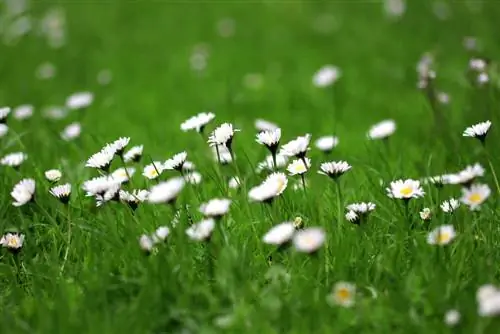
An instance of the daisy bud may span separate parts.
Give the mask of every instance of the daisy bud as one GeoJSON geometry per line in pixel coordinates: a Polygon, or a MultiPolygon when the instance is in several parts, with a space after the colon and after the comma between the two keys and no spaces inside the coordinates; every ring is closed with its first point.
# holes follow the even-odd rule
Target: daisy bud
{"type": "Polygon", "coordinates": [[[304,225],[302,217],[298,216],[296,217],[295,217],[293,222],[294,228],[298,230],[298,229],[302,229],[304,225]]]}

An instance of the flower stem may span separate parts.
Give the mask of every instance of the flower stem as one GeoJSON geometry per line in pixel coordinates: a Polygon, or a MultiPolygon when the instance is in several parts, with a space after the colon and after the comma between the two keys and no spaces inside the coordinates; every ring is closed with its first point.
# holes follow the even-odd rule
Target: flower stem
{"type": "Polygon", "coordinates": [[[340,228],[340,226],[342,218],[342,197],[340,183],[338,179],[335,180],[337,191],[337,220],[338,228],[340,228]]]}
{"type": "Polygon", "coordinates": [[[67,212],[67,222],[68,226],[67,237],[67,243],[65,253],[63,259],[63,264],[61,265],[60,274],[61,275],[62,275],[64,271],[65,265],[67,261],[68,256],[70,247],[72,234],[71,223],[71,210],[69,206],[70,205],[66,206],[67,212]]]}

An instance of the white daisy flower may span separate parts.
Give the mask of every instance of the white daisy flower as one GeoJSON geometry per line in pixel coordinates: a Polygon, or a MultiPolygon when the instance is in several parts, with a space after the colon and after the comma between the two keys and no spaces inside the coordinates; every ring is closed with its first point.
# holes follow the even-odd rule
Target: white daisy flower
{"type": "Polygon", "coordinates": [[[127,204],[134,210],[138,207],[139,204],[146,201],[149,194],[149,191],[140,189],[134,189],[131,193],[125,190],[120,190],[119,193],[119,200],[127,204]]]}
{"type": "Polygon", "coordinates": [[[284,222],[273,227],[265,234],[262,241],[266,244],[279,246],[288,243],[292,238],[295,232],[295,225],[291,222],[284,222]]]}
{"type": "Polygon", "coordinates": [[[34,109],[35,108],[31,105],[29,105],[25,104],[27,105],[22,105],[15,108],[13,112],[14,118],[18,120],[24,120],[29,118],[33,115],[34,109]]]}
{"type": "Polygon", "coordinates": [[[71,184],[67,183],[67,184],[55,186],[50,189],[50,194],[57,198],[64,204],[68,203],[70,198],[72,188],[71,184]]]}
{"type": "Polygon", "coordinates": [[[331,85],[335,83],[341,76],[341,72],[339,68],[335,66],[331,65],[325,65],[316,72],[313,76],[312,83],[313,81],[314,86],[319,87],[326,87],[331,85]]]}
{"type": "MultiPolygon", "coordinates": [[[[232,158],[231,153],[225,146],[219,146],[215,147],[211,147],[213,156],[213,158],[216,162],[220,162],[220,164],[225,165],[231,163],[233,160],[233,156],[232,158]]],[[[234,156],[235,160],[237,156],[234,156]]]]}
{"type": "MultiPolygon", "coordinates": [[[[274,170],[275,166],[274,167],[273,157],[272,155],[268,155],[265,160],[259,163],[258,164],[256,170],[259,173],[265,170],[272,171],[274,170]]],[[[281,168],[285,166],[288,162],[288,157],[281,154],[277,154],[276,157],[276,168],[281,168]]]]}
{"type": "Polygon", "coordinates": [[[339,141],[338,137],[334,136],[325,136],[318,138],[315,142],[315,146],[320,150],[326,153],[330,152],[338,145],[339,141]]]}
{"type": "Polygon", "coordinates": [[[171,158],[165,161],[165,162],[163,166],[165,170],[175,170],[179,171],[183,169],[183,166],[187,158],[187,153],[184,151],[177,154],[176,154],[171,158]]]}
{"type": "Polygon", "coordinates": [[[336,179],[348,171],[352,168],[347,162],[343,161],[339,161],[337,162],[334,161],[330,162],[326,162],[321,164],[320,167],[320,171],[317,173],[322,174],[328,176],[333,179],[336,179]]]}
{"type": "Polygon", "coordinates": [[[199,210],[204,216],[209,217],[219,218],[226,214],[229,210],[232,201],[229,199],[222,199],[216,198],[211,200],[206,203],[201,204],[199,210]]]}
{"type": "Polygon", "coordinates": [[[451,198],[451,199],[444,201],[440,206],[443,212],[448,213],[452,213],[457,209],[460,207],[460,202],[456,199],[455,198],[451,198]]]}
{"type": "Polygon", "coordinates": [[[490,80],[488,73],[484,72],[483,73],[479,73],[476,79],[478,84],[481,86],[489,82],[490,80]]]}
{"type": "Polygon", "coordinates": [[[11,195],[14,200],[13,205],[18,207],[24,205],[32,200],[34,196],[36,185],[35,181],[32,179],[24,179],[17,183],[14,187],[11,193],[11,195]]]}
{"type": "Polygon", "coordinates": [[[191,240],[198,241],[208,241],[210,238],[215,227],[215,220],[211,218],[205,219],[189,227],[186,231],[186,233],[191,240]]]}
{"type": "Polygon", "coordinates": [[[493,285],[488,284],[480,287],[477,292],[476,297],[478,304],[478,312],[481,317],[487,316],[495,316],[500,314],[500,291],[493,285]]]}
{"type": "Polygon", "coordinates": [[[44,174],[46,179],[51,182],[58,182],[61,178],[62,177],[62,173],[60,170],[56,169],[52,169],[45,171],[45,173],[44,174]]]}
{"type": "Polygon", "coordinates": [[[123,155],[123,158],[126,163],[131,162],[139,162],[142,156],[143,152],[143,145],[139,145],[131,148],[123,155]]]}
{"type": "Polygon", "coordinates": [[[256,129],[260,132],[267,131],[272,131],[280,127],[276,124],[272,122],[262,119],[256,119],[254,124],[256,129]]]}
{"type": "Polygon", "coordinates": [[[23,234],[13,233],[7,233],[1,237],[0,241],[0,245],[3,247],[7,248],[12,251],[19,251],[22,247],[24,243],[25,236],[23,234]]]}
{"type": "Polygon", "coordinates": [[[158,178],[162,173],[164,170],[164,166],[162,162],[158,161],[154,161],[154,162],[144,167],[142,175],[151,180],[158,178]]]}
{"type": "Polygon", "coordinates": [[[388,196],[392,198],[410,200],[408,199],[414,198],[423,197],[425,193],[421,186],[419,181],[409,179],[405,180],[398,180],[391,182],[390,187],[386,189],[388,196]]]}
{"type": "Polygon", "coordinates": [[[127,137],[120,137],[120,138],[111,143],[106,145],[104,149],[114,153],[114,154],[118,156],[122,156],[126,146],[127,146],[131,138],[127,137]]]}
{"type": "Polygon", "coordinates": [[[117,183],[125,183],[129,181],[129,178],[132,178],[136,171],[136,168],[132,167],[129,167],[125,168],[121,167],[112,172],[110,176],[114,179],[115,179],[117,183]]]}
{"type": "Polygon", "coordinates": [[[388,138],[390,136],[395,132],[396,128],[396,124],[394,120],[385,120],[376,124],[371,127],[368,133],[368,137],[373,140],[380,139],[388,138]]]}
{"type": "Polygon", "coordinates": [[[364,203],[366,202],[362,202],[358,203],[354,203],[350,204],[346,207],[347,209],[348,210],[353,211],[356,213],[363,214],[368,213],[375,210],[376,206],[374,203],[370,202],[364,203]]]}
{"type": "Polygon", "coordinates": [[[257,143],[264,145],[273,153],[277,151],[276,150],[279,144],[281,136],[281,128],[277,128],[273,130],[268,130],[260,132],[256,135],[256,139],[257,143]]]}
{"type": "Polygon", "coordinates": [[[207,112],[202,112],[197,115],[190,118],[181,124],[181,130],[184,131],[195,130],[198,132],[203,132],[205,126],[209,123],[215,118],[215,114],[214,114],[210,112],[206,113],[207,112]]]}
{"type": "Polygon", "coordinates": [[[114,156],[114,152],[105,149],[96,153],[89,158],[86,163],[86,167],[95,168],[102,169],[100,170],[106,171],[108,170],[112,162],[114,156]]]}
{"type": "Polygon", "coordinates": [[[311,160],[306,157],[304,158],[305,162],[301,159],[297,159],[292,162],[288,165],[287,170],[291,176],[296,175],[302,175],[306,173],[311,166],[311,160]]]}
{"type": "Polygon", "coordinates": [[[4,137],[8,132],[9,129],[8,126],[2,123],[0,123],[0,138],[4,137]]]}
{"type": "Polygon", "coordinates": [[[170,204],[174,202],[178,196],[185,185],[185,180],[181,177],[175,177],[151,187],[148,197],[148,202],[153,204],[164,203],[170,204]]]}
{"type": "Polygon", "coordinates": [[[7,118],[11,111],[11,108],[7,107],[0,107],[0,123],[6,123],[7,118]]]}
{"type": "Polygon", "coordinates": [[[169,227],[165,226],[161,226],[157,228],[152,237],[153,241],[156,243],[162,242],[163,241],[167,238],[170,233],[170,231],[169,227]]]}
{"type": "Polygon", "coordinates": [[[12,153],[8,154],[1,159],[0,160],[0,164],[6,166],[17,168],[28,158],[27,154],[26,154],[22,152],[14,152],[16,153],[12,153]]]}
{"type": "MultiPolygon", "coordinates": [[[[121,183],[114,183],[106,190],[100,199],[103,202],[100,204],[113,200],[118,201],[119,199],[119,192],[121,187],[121,183]]],[[[96,199],[100,200],[98,199],[99,195],[96,195],[96,199]]]]}
{"type": "Polygon", "coordinates": [[[420,218],[425,221],[427,221],[431,220],[432,216],[432,213],[430,208],[423,208],[422,211],[419,212],[420,218]]]}
{"type": "Polygon", "coordinates": [[[360,218],[356,212],[352,210],[349,210],[345,215],[346,220],[352,223],[356,223],[355,224],[359,223],[360,218]]]}
{"type": "Polygon", "coordinates": [[[85,181],[81,188],[87,192],[87,196],[103,195],[108,189],[116,185],[117,181],[113,178],[109,176],[101,176],[85,181]]]}
{"type": "Polygon", "coordinates": [[[325,233],[323,229],[318,227],[310,227],[312,228],[307,228],[296,232],[293,238],[293,243],[297,251],[307,253],[312,253],[317,251],[324,243],[326,238],[325,233]]]}
{"type": "Polygon", "coordinates": [[[481,303],[481,301],[488,299],[495,296],[500,290],[497,289],[494,285],[490,284],[485,284],[478,288],[478,289],[476,293],[476,299],[478,303],[481,303]]]}
{"type": "Polygon", "coordinates": [[[79,137],[81,133],[81,124],[77,122],[74,122],[65,127],[61,133],[60,132],[60,136],[63,140],[68,141],[75,139],[79,137]]]}
{"type": "Polygon", "coordinates": [[[270,202],[276,197],[282,194],[286,188],[288,183],[288,180],[285,174],[280,172],[276,172],[269,175],[264,182],[260,185],[251,189],[248,194],[251,201],[266,202],[270,202]]]}
{"type": "Polygon", "coordinates": [[[154,244],[154,240],[148,235],[144,234],[140,236],[139,241],[139,245],[141,249],[147,253],[149,253],[153,250],[154,244]]]}
{"type": "Polygon", "coordinates": [[[223,123],[213,131],[209,137],[208,142],[211,146],[225,146],[231,152],[231,146],[234,134],[236,132],[241,131],[238,129],[234,129],[232,124],[228,123],[223,123]]]}
{"type": "Polygon", "coordinates": [[[196,171],[192,171],[185,174],[184,173],[184,178],[186,182],[193,185],[197,185],[201,183],[203,179],[202,175],[198,172],[196,171]]]}
{"type": "Polygon", "coordinates": [[[340,281],[335,284],[332,291],[330,297],[329,295],[328,301],[332,304],[348,308],[354,306],[355,302],[356,292],[356,286],[352,283],[340,281]]]}
{"type": "Polygon", "coordinates": [[[311,136],[309,133],[304,136],[300,136],[295,139],[290,141],[282,146],[280,153],[282,155],[290,157],[294,157],[301,158],[305,156],[309,147],[308,147],[310,142],[311,136]]]}
{"type": "Polygon", "coordinates": [[[490,187],[486,184],[474,184],[467,188],[463,188],[462,193],[461,202],[466,205],[472,210],[478,209],[481,204],[483,204],[486,199],[490,196],[491,192],[490,187]]]}
{"type": "Polygon", "coordinates": [[[473,58],[469,60],[469,68],[472,70],[479,72],[484,72],[486,69],[487,64],[485,60],[483,59],[477,58],[473,58]]]}
{"type": "Polygon", "coordinates": [[[230,189],[236,189],[240,187],[241,183],[239,177],[235,176],[236,177],[233,177],[229,180],[228,185],[230,189]]]}
{"type": "Polygon", "coordinates": [[[482,141],[484,141],[492,123],[488,120],[489,121],[482,122],[474,125],[465,129],[463,133],[464,138],[465,137],[470,137],[477,138],[482,141]]]}
{"type": "Polygon", "coordinates": [[[90,92],[78,92],[69,96],[66,100],[66,105],[68,108],[73,110],[86,108],[92,104],[94,97],[94,95],[90,92]]]}
{"type": "Polygon", "coordinates": [[[444,317],[444,321],[446,325],[452,327],[457,325],[460,321],[461,316],[458,310],[453,309],[448,311],[447,311],[444,317]]]}
{"type": "Polygon", "coordinates": [[[431,245],[446,245],[450,243],[456,236],[456,233],[454,228],[453,225],[441,225],[429,233],[427,237],[427,243],[431,245]]]}

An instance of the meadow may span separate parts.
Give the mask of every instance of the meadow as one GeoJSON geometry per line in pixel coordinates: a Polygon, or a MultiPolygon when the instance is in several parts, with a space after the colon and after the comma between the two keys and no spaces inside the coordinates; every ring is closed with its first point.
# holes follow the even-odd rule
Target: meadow
{"type": "Polygon", "coordinates": [[[202,1],[50,1],[0,0],[0,237],[0,333],[498,333],[500,298],[499,158],[495,146],[500,137],[500,45],[497,32],[500,4],[494,1],[202,1]]]}

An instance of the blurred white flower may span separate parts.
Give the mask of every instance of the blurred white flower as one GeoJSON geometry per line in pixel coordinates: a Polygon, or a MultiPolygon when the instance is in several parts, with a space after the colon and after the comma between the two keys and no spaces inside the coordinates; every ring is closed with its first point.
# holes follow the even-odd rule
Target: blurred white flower
{"type": "Polygon", "coordinates": [[[300,136],[295,139],[290,141],[286,144],[283,145],[279,154],[289,157],[294,157],[300,158],[304,157],[309,149],[309,145],[311,137],[310,133],[304,136],[300,136]]]}
{"type": "MultiPolygon", "coordinates": [[[[231,163],[233,160],[233,156],[232,158],[230,151],[229,153],[229,149],[224,146],[214,146],[216,147],[211,147],[214,161],[218,162],[223,165],[231,163]]],[[[236,155],[234,155],[235,160],[236,159],[236,155]]]]}
{"type": "Polygon", "coordinates": [[[157,228],[152,237],[153,241],[156,243],[164,241],[167,238],[170,233],[170,229],[166,226],[161,226],[157,228]]]}
{"type": "Polygon", "coordinates": [[[12,110],[8,107],[0,107],[0,123],[6,123],[7,118],[11,111],[12,110]]]}
{"type": "Polygon", "coordinates": [[[388,138],[390,136],[395,132],[396,128],[396,123],[392,120],[385,120],[376,124],[371,127],[368,133],[368,137],[373,140],[380,139],[388,138]]]}
{"type": "Polygon", "coordinates": [[[45,171],[45,173],[44,174],[46,179],[51,182],[58,182],[62,176],[62,174],[60,170],[56,169],[52,169],[45,171]]]}
{"type": "Polygon", "coordinates": [[[406,5],[405,0],[384,0],[384,10],[387,16],[397,18],[403,16],[406,10],[406,5]]]}
{"type": "Polygon", "coordinates": [[[195,130],[198,132],[203,132],[205,126],[209,123],[215,118],[215,114],[210,112],[202,112],[190,118],[181,124],[181,130],[184,131],[195,130]]]}
{"type": "Polygon", "coordinates": [[[33,115],[34,109],[33,105],[25,104],[26,105],[21,105],[15,108],[13,112],[13,115],[15,119],[20,120],[24,120],[29,118],[33,115]]]}
{"type": "Polygon", "coordinates": [[[341,306],[346,308],[354,306],[355,302],[356,292],[356,286],[352,283],[340,281],[335,284],[332,290],[331,294],[328,298],[329,303],[335,305],[341,306]]]}
{"type": "Polygon", "coordinates": [[[56,69],[55,65],[49,62],[44,62],[37,67],[35,74],[38,79],[42,80],[46,80],[50,79],[54,77],[56,73],[56,69]]]}
{"type": "Polygon", "coordinates": [[[483,72],[486,70],[487,64],[485,60],[480,58],[473,58],[469,60],[469,69],[479,72],[483,72]]]}
{"type": "Polygon", "coordinates": [[[14,200],[13,205],[18,207],[24,205],[32,200],[35,192],[36,184],[33,179],[24,179],[17,183],[14,187],[11,193],[11,195],[14,200]]]}
{"type": "MultiPolygon", "coordinates": [[[[265,160],[259,163],[258,164],[256,170],[259,173],[265,170],[267,170],[271,171],[275,169],[274,166],[273,157],[272,155],[268,155],[265,160]]],[[[277,154],[276,157],[276,168],[280,168],[285,167],[288,162],[288,157],[281,154],[277,154]]]]}
{"type": "Polygon", "coordinates": [[[4,137],[8,132],[9,129],[8,126],[2,123],[0,123],[0,138],[4,137]]]}
{"type": "Polygon", "coordinates": [[[452,213],[457,209],[460,207],[460,203],[457,199],[453,198],[451,198],[451,199],[443,201],[443,202],[440,206],[443,212],[448,213],[452,213]]]}
{"type": "Polygon", "coordinates": [[[112,80],[112,74],[111,70],[107,69],[102,69],[104,70],[99,71],[97,75],[97,82],[101,85],[108,85],[112,80]]]}
{"type": "Polygon", "coordinates": [[[490,195],[491,191],[487,184],[474,184],[467,188],[462,188],[462,193],[461,202],[466,205],[469,206],[470,210],[474,210],[479,208],[490,195]]]}
{"type": "Polygon", "coordinates": [[[337,146],[339,142],[338,137],[334,136],[325,136],[318,138],[315,142],[315,146],[320,150],[326,153],[330,152],[337,146]]]}
{"type": "Polygon", "coordinates": [[[69,201],[72,189],[71,184],[67,183],[68,184],[59,185],[51,188],[49,192],[50,192],[50,194],[59,199],[62,203],[66,204],[69,201]]]}
{"type": "Polygon", "coordinates": [[[221,217],[227,213],[231,204],[232,201],[229,199],[220,198],[216,198],[211,200],[206,203],[201,204],[199,210],[204,216],[208,217],[212,217],[216,218],[221,217]]]}
{"type": "Polygon", "coordinates": [[[152,251],[154,246],[154,242],[152,238],[148,235],[144,234],[140,236],[139,241],[139,245],[142,250],[148,253],[152,251]]]}
{"type": "Polygon", "coordinates": [[[201,221],[189,227],[186,231],[186,233],[191,240],[198,241],[208,241],[210,238],[215,227],[215,220],[211,218],[201,221]]]}
{"type": "Polygon", "coordinates": [[[248,194],[250,201],[266,202],[270,202],[276,197],[277,197],[283,193],[287,186],[288,180],[285,174],[280,172],[276,172],[271,174],[265,179],[263,183],[251,189],[248,194]]]}
{"type": "Polygon", "coordinates": [[[131,192],[129,192],[125,190],[120,190],[119,193],[119,200],[127,204],[134,210],[138,207],[139,204],[147,200],[148,194],[149,196],[149,191],[141,189],[135,189],[131,192]]]}
{"type": "Polygon", "coordinates": [[[192,171],[185,174],[184,173],[184,178],[186,182],[193,185],[197,185],[201,183],[203,179],[202,175],[198,172],[196,171],[192,171]]]}
{"type": "Polygon", "coordinates": [[[295,232],[295,225],[291,222],[285,222],[274,226],[264,235],[263,240],[264,243],[272,245],[282,245],[289,242],[292,238],[295,232]]]}
{"type": "Polygon", "coordinates": [[[86,191],[87,196],[103,195],[107,190],[115,186],[118,182],[113,178],[109,176],[100,176],[83,182],[82,189],[86,191]]]}
{"type": "Polygon", "coordinates": [[[422,211],[419,212],[420,217],[422,220],[427,221],[431,220],[432,216],[432,212],[430,208],[423,208],[422,211]]]}
{"type": "Polygon", "coordinates": [[[60,134],[61,138],[66,141],[69,141],[79,137],[81,133],[81,124],[77,122],[74,122],[65,127],[63,131],[60,134]]]}
{"type": "Polygon", "coordinates": [[[483,317],[488,316],[493,316],[500,315],[500,291],[493,285],[488,284],[480,287],[477,292],[476,297],[478,304],[478,311],[479,315],[483,317]]]}
{"type": "Polygon", "coordinates": [[[26,161],[28,157],[26,153],[20,152],[16,152],[5,155],[3,158],[0,159],[0,165],[8,166],[12,167],[17,168],[25,161],[26,161]]]}
{"type": "Polygon", "coordinates": [[[122,167],[115,170],[111,173],[111,177],[116,180],[117,183],[124,183],[128,182],[131,177],[135,174],[136,170],[134,167],[130,167],[124,168],[122,167]]]}
{"type": "Polygon", "coordinates": [[[479,73],[476,80],[479,85],[483,85],[489,82],[489,77],[488,73],[482,72],[484,73],[479,73]]]}
{"type": "Polygon", "coordinates": [[[352,168],[347,162],[343,161],[339,161],[337,162],[334,161],[330,162],[326,162],[321,164],[320,167],[320,171],[317,173],[322,174],[328,176],[333,179],[336,179],[348,171],[352,168]]]}
{"type": "Polygon", "coordinates": [[[186,183],[182,177],[175,177],[151,187],[148,197],[148,202],[153,204],[164,203],[170,204],[174,202],[184,187],[186,183]]]}
{"type": "Polygon", "coordinates": [[[276,124],[272,122],[262,119],[256,119],[254,124],[256,129],[260,132],[265,131],[272,131],[280,127],[276,124]]]}
{"type": "Polygon", "coordinates": [[[66,107],[70,109],[75,110],[86,108],[90,106],[92,104],[94,97],[93,93],[89,92],[78,92],[69,96],[66,100],[66,107]]]}
{"type": "Polygon", "coordinates": [[[58,120],[63,119],[68,115],[68,111],[65,107],[56,106],[50,105],[52,106],[47,106],[42,109],[42,113],[43,117],[53,120],[58,120]]]}
{"type": "Polygon", "coordinates": [[[441,104],[445,104],[446,105],[450,103],[450,98],[449,94],[448,94],[444,92],[438,92],[437,95],[437,99],[441,104]]]}
{"type": "Polygon", "coordinates": [[[350,210],[345,215],[346,220],[347,220],[352,223],[359,223],[360,216],[359,218],[358,214],[354,211],[350,210]]]}
{"type": "Polygon", "coordinates": [[[407,200],[413,198],[423,197],[425,193],[421,186],[419,181],[408,179],[406,180],[398,180],[391,182],[390,187],[386,189],[387,193],[389,197],[399,199],[403,199],[407,200]]]}
{"type": "Polygon", "coordinates": [[[460,321],[461,316],[458,310],[453,309],[448,311],[447,311],[444,317],[444,320],[445,324],[451,327],[457,325],[460,321]]]}
{"type": "Polygon", "coordinates": [[[333,84],[340,78],[341,74],[341,72],[339,68],[333,65],[325,65],[316,72],[313,76],[312,83],[317,87],[325,87],[329,86],[333,84]]]}
{"type": "Polygon", "coordinates": [[[222,18],[224,19],[220,19],[217,23],[217,31],[219,35],[220,36],[226,38],[232,37],[235,33],[235,26],[236,24],[234,19],[232,18],[222,18]]]}
{"type": "Polygon", "coordinates": [[[470,127],[466,128],[462,135],[465,137],[470,137],[477,138],[482,141],[484,141],[489,130],[491,126],[491,122],[490,121],[486,121],[477,124],[470,127]]]}
{"type": "Polygon", "coordinates": [[[308,171],[311,166],[311,160],[306,157],[304,158],[305,162],[301,159],[297,159],[293,161],[288,165],[287,170],[291,176],[296,175],[300,175],[304,174],[308,171]]]}
{"type": "Polygon", "coordinates": [[[142,156],[143,152],[143,145],[139,145],[131,148],[123,155],[123,158],[126,163],[131,162],[139,162],[142,156]]]}
{"type": "Polygon", "coordinates": [[[208,139],[209,146],[224,146],[230,150],[231,150],[231,146],[234,134],[236,132],[241,131],[238,129],[234,129],[232,124],[228,123],[223,123],[212,132],[208,139]]]}
{"type": "Polygon", "coordinates": [[[428,234],[427,239],[428,244],[433,245],[446,245],[450,243],[456,236],[456,233],[454,228],[453,225],[443,225],[438,227],[433,230],[428,234]]]}
{"type": "Polygon", "coordinates": [[[230,189],[235,189],[239,188],[241,183],[239,177],[235,176],[236,177],[233,177],[229,180],[228,185],[230,189]]]}
{"type": "Polygon", "coordinates": [[[245,74],[242,81],[243,81],[243,86],[249,89],[257,90],[261,88],[264,84],[264,77],[262,74],[258,73],[249,73],[245,74]]]}
{"type": "Polygon", "coordinates": [[[66,40],[66,19],[64,9],[60,7],[51,7],[45,14],[42,18],[40,24],[40,30],[43,36],[45,36],[47,40],[49,46],[53,48],[60,48],[65,44],[66,40]]]}
{"type": "Polygon", "coordinates": [[[307,253],[312,253],[317,251],[324,243],[326,238],[325,233],[323,229],[318,227],[310,227],[312,228],[307,228],[300,230],[296,232],[293,238],[293,243],[297,251],[307,253]]]}

